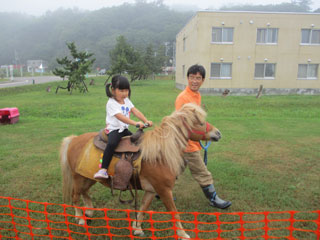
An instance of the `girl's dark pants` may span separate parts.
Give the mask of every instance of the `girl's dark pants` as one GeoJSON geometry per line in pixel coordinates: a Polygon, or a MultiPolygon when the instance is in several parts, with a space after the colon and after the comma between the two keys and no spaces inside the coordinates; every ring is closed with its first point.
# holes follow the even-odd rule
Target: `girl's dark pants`
{"type": "Polygon", "coordinates": [[[122,137],[132,135],[132,133],[127,129],[126,128],[123,132],[119,133],[118,130],[114,130],[109,133],[108,136],[108,142],[106,147],[104,151],[102,166],[101,167],[106,169],[108,168],[113,156],[115,148],[117,147],[122,137]]]}

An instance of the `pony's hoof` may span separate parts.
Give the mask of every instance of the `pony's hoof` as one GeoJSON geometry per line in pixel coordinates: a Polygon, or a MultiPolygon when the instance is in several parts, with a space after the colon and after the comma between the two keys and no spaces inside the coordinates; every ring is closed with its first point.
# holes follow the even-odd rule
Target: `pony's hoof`
{"type": "Polygon", "coordinates": [[[191,239],[191,237],[188,234],[187,236],[181,238],[182,237],[178,238],[178,240],[185,240],[185,239],[191,239]],[[188,237],[187,237],[188,236],[188,237]]]}
{"type": "Polygon", "coordinates": [[[83,219],[79,219],[78,224],[81,225],[85,225],[85,220],[83,219]]]}
{"type": "Polygon", "coordinates": [[[141,230],[135,230],[134,233],[135,236],[140,236],[140,237],[144,236],[144,232],[141,230]]]}
{"type": "Polygon", "coordinates": [[[89,219],[87,219],[87,225],[90,225],[92,223],[92,219],[89,218],[92,218],[93,214],[94,213],[88,214],[86,212],[85,216],[89,219]]]}
{"type": "Polygon", "coordinates": [[[183,235],[185,236],[179,236],[178,240],[192,239],[191,238],[188,234],[183,235]]]}

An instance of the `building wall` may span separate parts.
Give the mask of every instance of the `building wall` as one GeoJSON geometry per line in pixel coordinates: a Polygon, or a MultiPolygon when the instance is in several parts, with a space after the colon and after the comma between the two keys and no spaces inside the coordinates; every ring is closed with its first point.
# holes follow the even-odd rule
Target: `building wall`
{"type": "Polygon", "coordinates": [[[272,94],[305,93],[316,94],[320,92],[319,66],[317,79],[298,79],[297,75],[299,64],[308,64],[308,58],[311,64],[320,64],[320,44],[312,45],[301,45],[301,29],[311,29],[311,24],[314,24],[313,29],[320,29],[320,14],[282,13],[270,13],[228,12],[218,12],[202,11],[197,13],[181,31],[176,35],[176,84],[178,88],[183,89],[187,85],[186,73],[188,68],[192,65],[197,63],[202,65],[206,68],[207,72],[206,80],[202,86],[202,91],[208,93],[220,93],[227,89],[231,90],[231,94],[255,94],[260,85],[263,85],[265,93],[272,94]],[[212,27],[233,27],[233,43],[229,44],[220,44],[212,43],[212,27]],[[216,79],[210,78],[211,62],[222,63],[232,63],[232,75],[231,79],[216,79]],[[257,28],[269,28],[278,28],[278,40],[276,44],[256,44],[257,28]],[[255,63],[276,63],[276,69],[274,79],[254,79],[255,63]],[[183,41],[184,37],[186,44],[186,50],[183,52],[183,41]],[[182,70],[185,65],[185,75],[183,76],[182,70]]]}

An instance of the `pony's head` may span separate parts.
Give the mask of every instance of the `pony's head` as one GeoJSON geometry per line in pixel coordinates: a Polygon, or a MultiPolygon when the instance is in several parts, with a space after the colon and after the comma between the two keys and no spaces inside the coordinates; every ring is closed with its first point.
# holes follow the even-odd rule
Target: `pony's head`
{"type": "Polygon", "coordinates": [[[201,140],[209,140],[218,141],[221,137],[220,131],[208,123],[206,121],[206,112],[199,106],[195,104],[189,103],[182,106],[179,110],[175,111],[170,115],[163,118],[160,125],[149,131],[145,132],[140,143],[141,150],[141,154],[143,161],[153,164],[162,164],[168,166],[172,173],[178,176],[181,172],[185,163],[182,154],[188,143],[189,139],[196,141],[201,140]]]}
{"type": "Polygon", "coordinates": [[[197,105],[192,103],[188,103],[188,104],[183,105],[181,109],[177,112],[180,112],[183,123],[188,130],[188,134],[189,138],[190,139],[194,141],[205,140],[219,141],[221,137],[221,134],[219,130],[215,127],[206,121],[206,113],[201,107],[197,105]]]}

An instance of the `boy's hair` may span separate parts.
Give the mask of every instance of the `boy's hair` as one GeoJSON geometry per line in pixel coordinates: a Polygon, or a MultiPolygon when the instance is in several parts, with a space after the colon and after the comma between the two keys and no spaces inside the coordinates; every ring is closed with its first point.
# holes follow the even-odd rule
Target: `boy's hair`
{"type": "Polygon", "coordinates": [[[202,65],[194,64],[196,65],[191,65],[193,66],[189,67],[187,74],[187,76],[188,78],[190,74],[195,74],[199,73],[202,77],[204,80],[206,73],[205,69],[202,65]]]}
{"type": "Polygon", "coordinates": [[[131,95],[131,91],[130,84],[127,78],[121,75],[116,75],[112,77],[111,83],[108,83],[106,86],[106,94],[110,99],[110,97],[114,97],[111,91],[110,90],[110,85],[112,89],[128,89],[129,91],[129,95],[128,93],[129,99],[131,95]]]}

